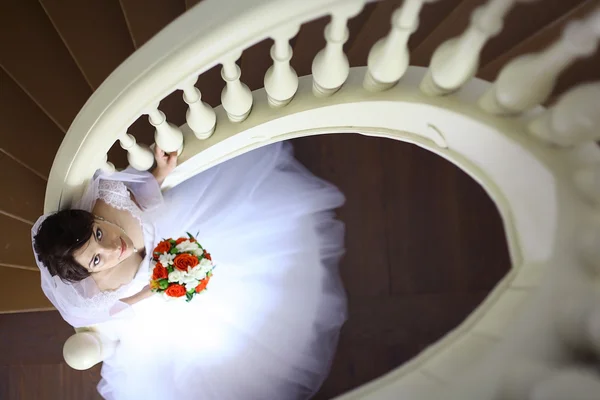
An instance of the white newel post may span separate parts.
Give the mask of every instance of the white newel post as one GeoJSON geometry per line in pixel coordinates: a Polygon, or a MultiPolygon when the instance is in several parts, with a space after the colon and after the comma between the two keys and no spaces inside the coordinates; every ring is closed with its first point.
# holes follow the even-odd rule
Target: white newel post
{"type": "Polygon", "coordinates": [[[419,14],[425,2],[432,2],[438,0],[405,0],[403,4],[400,8],[396,9],[391,18],[392,24],[391,30],[387,36],[379,40],[370,50],[367,64],[368,68],[363,85],[367,90],[374,91],[379,91],[389,89],[397,83],[407,70],[409,63],[409,57],[408,41],[411,34],[416,31],[419,23],[419,14]]]}
{"type": "Polygon", "coordinates": [[[295,95],[298,88],[298,77],[296,71],[289,65],[293,54],[292,48],[288,41],[298,33],[300,25],[291,25],[277,31],[272,36],[274,43],[269,52],[274,63],[267,71],[264,78],[264,87],[267,94],[270,107],[281,107],[287,105],[295,95]]]}
{"type": "Polygon", "coordinates": [[[137,144],[134,136],[126,132],[125,132],[119,137],[119,141],[122,148],[127,151],[127,158],[130,165],[134,168],[141,171],[149,170],[154,165],[154,157],[153,153],[148,146],[137,144]]]}
{"type": "Polygon", "coordinates": [[[67,364],[72,368],[78,370],[85,370],[90,368],[109,357],[113,354],[118,344],[118,341],[114,341],[96,332],[90,331],[79,332],[68,338],[63,347],[63,356],[67,364]]]}
{"type": "Polygon", "coordinates": [[[436,49],[431,60],[428,73],[423,80],[420,87],[425,94],[432,95],[443,95],[456,91],[475,75],[479,65],[480,54],[487,41],[502,30],[504,18],[508,12],[517,1],[536,1],[534,0],[489,0],[486,4],[479,7],[472,13],[469,26],[460,36],[447,40],[436,49]]]}
{"type": "Polygon", "coordinates": [[[516,58],[510,62],[503,68],[494,84],[482,97],[479,102],[480,107],[489,113],[504,115],[519,113],[530,109],[544,102],[549,97],[560,74],[577,59],[594,54],[600,37],[600,8],[584,19],[569,23],[560,38],[546,49],[538,53],[525,55],[516,58]]]}
{"type": "Polygon", "coordinates": [[[324,34],[326,41],[325,47],[319,51],[313,60],[312,66],[313,84],[313,93],[319,97],[325,97],[334,94],[343,84],[346,80],[349,74],[349,62],[343,50],[343,45],[348,39],[349,34],[347,26],[347,20],[360,12],[364,5],[364,0],[349,1],[345,4],[338,7],[332,11],[331,22],[326,26],[324,34]]]}
{"type": "Polygon", "coordinates": [[[230,55],[227,60],[223,61],[221,74],[222,78],[226,83],[226,85],[222,92],[221,97],[222,104],[231,122],[241,122],[245,120],[251,112],[253,101],[252,94],[248,86],[240,81],[241,74],[241,70],[235,61],[241,57],[241,53],[230,55]]]}
{"type": "Polygon", "coordinates": [[[568,147],[576,144],[600,140],[600,82],[585,84],[575,87],[563,95],[557,103],[531,122],[529,127],[531,134],[543,140],[555,145],[568,147]]]}
{"type": "Polygon", "coordinates": [[[216,112],[206,103],[201,101],[201,93],[195,86],[198,77],[194,77],[187,81],[183,82],[180,88],[184,93],[183,96],[184,101],[188,104],[188,109],[186,113],[186,122],[197,138],[203,140],[209,138],[214,132],[216,125],[216,112]]]}
{"type": "Polygon", "coordinates": [[[156,107],[147,112],[149,117],[149,121],[155,128],[155,141],[159,148],[167,152],[181,151],[183,147],[183,135],[180,129],[172,123],[167,122],[165,114],[156,107]]]}

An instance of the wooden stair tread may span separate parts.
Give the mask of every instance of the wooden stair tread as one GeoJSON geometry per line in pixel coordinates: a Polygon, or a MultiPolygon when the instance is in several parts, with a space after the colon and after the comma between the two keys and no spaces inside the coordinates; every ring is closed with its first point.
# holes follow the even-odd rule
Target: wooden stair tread
{"type": "Polygon", "coordinates": [[[95,90],[118,65],[134,52],[134,47],[118,0],[106,0],[95,2],[83,2],[76,0],[41,0],[41,3],[57,31],[65,43],[74,59],[89,83],[95,90]]]}
{"type": "Polygon", "coordinates": [[[0,3],[0,65],[44,111],[65,133],[78,112],[89,97],[92,91],[40,4],[35,0],[20,0],[18,1],[4,1],[0,3]],[[61,101],[56,101],[59,94],[61,101]]]}
{"type": "Polygon", "coordinates": [[[0,225],[2,228],[0,231],[0,243],[3,243],[0,247],[0,265],[13,265],[31,268],[36,271],[37,268],[31,246],[31,232],[32,226],[23,222],[2,214],[0,214],[0,225]]]}
{"type": "Polygon", "coordinates": [[[0,266],[0,274],[5,277],[10,277],[11,284],[5,284],[0,292],[0,313],[10,313],[27,311],[48,310],[54,309],[52,305],[43,293],[40,284],[40,276],[39,272],[0,266]]]}
{"type": "Polygon", "coordinates": [[[6,213],[15,215],[28,221],[33,224],[43,212],[43,206],[45,191],[46,181],[35,174],[5,154],[0,152],[0,185],[5,188],[9,188],[11,190],[5,190],[0,198],[0,210],[6,213]]]}
{"type": "Polygon", "coordinates": [[[10,154],[21,162],[47,179],[56,153],[64,135],[60,129],[15,82],[15,81],[0,68],[0,109],[11,111],[3,113],[0,128],[0,134],[3,140],[2,150],[10,154]],[[33,143],[37,145],[23,145],[33,143]]]}
{"type": "Polygon", "coordinates": [[[119,0],[135,47],[136,48],[140,47],[162,29],[187,10],[185,0],[119,0]]]}

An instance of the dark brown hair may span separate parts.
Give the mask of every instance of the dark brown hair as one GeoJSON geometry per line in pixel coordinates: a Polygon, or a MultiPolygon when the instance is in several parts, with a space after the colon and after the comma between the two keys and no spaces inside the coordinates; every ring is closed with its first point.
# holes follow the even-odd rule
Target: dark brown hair
{"type": "Polygon", "coordinates": [[[94,215],[86,211],[80,210],[63,210],[52,215],[44,220],[34,238],[34,248],[40,262],[44,264],[52,276],[58,275],[64,282],[78,282],[90,276],[90,272],[75,260],[73,253],[87,242],[93,233],[94,215]]]}

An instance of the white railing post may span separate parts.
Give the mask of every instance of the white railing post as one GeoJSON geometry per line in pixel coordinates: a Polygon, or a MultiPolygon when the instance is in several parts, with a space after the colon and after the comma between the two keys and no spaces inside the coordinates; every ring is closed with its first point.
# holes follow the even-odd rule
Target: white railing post
{"type": "Polygon", "coordinates": [[[388,89],[397,83],[407,70],[409,63],[409,57],[408,42],[410,35],[416,31],[419,23],[419,14],[425,2],[432,2],[437,0],[405,0],[402,6],[396,10],[392,15],[392,26],[388,35],[377,42],[370,50],[367,64],[368,68],[363,85],[367,90],[374,91],[379,91],[388,89]]]}
{"type": "Polygon", "coordinates": [[[151,168],[154,163],[154,157],[153,153],[148,146],[137,144],[134,136],[126,132],[125,132],[119,137],[119,141],[122,148],[127,151],[127,158],[130,165],[134,168],[141,171],[145,171],[151,168]]]}
{"type": "Polygon", "coordinates": [[[554,106],[547,110],[529,124],[529,129],[532,135],[552,144],[565,147],[574,145],[579,143],[590,142],[600,139],[600,82],[578,86],[565,93],[554,106]]]}
{"type": "Polygon", "coordinates": [[[203,140],[209,138],[214,132],[216,125],[216,112],[206,103],[201,101],[201,93],[195,86],[198,77],[194,77],[187,81],[183,82],[180,88],[184,91],[183,98],[187,105],[188,103],[188,109],[186,113],[186,122],[197,138],[203,140]]]}
{"type": "Polygon", "coordinates": [[[243,122],[248,116],[252,108],[253,101],[252,94],[248,86],[240,81],[241,74],[241,70],[236,62],[241,56],[240,52],[229,57],[227,60],[223,61],[221,74],[222,78],[226,83],[226,85],[222,92],[221,97],[222,104],[231,122],[243,122]]]}
{"type": "Polygon", "coordinates": [[[269,52],[274,63],[267,71],[264,78],[264,87],[268,97],[268,102],[271,107],[281,107],[287,105],[295,95],[298,88],[298,77],[296,71],[289,65],[293,54],[293,50],[288,41],[298,33],[300,25],[292,25],[279,30],[272,35],[274,43],[269,52]]]}
{"type": "Polygon", "coordinates": [[[170,153],[176,151],[178,152],[182,150],[183,146],[183,135],[180,129],[172,123],[167,122],[165,114],[156,106],[147,112],[149,117],[149,121],[155,128],[155,141],[159,148],[166,152],[170,153]]]}
{"type": "Polygon", "coordinates": [[[349,34],[347,26],[347,20],[360,12],[364,5],[365,0],[351,0],[332,11],[331,22],[326,26],[324,34],[326,41],[325,47],[319,51],[313,60],[312,66],[313,84],[313,93],[319,97],[325,97],[336,93],[346,80],[349,74],[349,64],[348,59],[343,50],[343,45],[348,39],[349,34]]]}
{"type": "Polygon", "coordinates": [[[530,109],[544,102],[549,97],[560,74],[577,59],[591,55],[595,52],[600,34],[600,8],[584,19],[569,23],[560,38],[554,43],[539,53],[523,55],[509,62],[501,71],[493,85],[482,97],[479,102],[480,107],[489,113],[505,115],[519,113],[530,109]]]}
{"type": "Polygon", "coordinates": [[[472,13],[469,26],[460,36],[448,40],[441,44],[435,51],[430,62],[429,71],[421,83],[421,91],[429,95],[443,95],[456,91],[475,75],[479,65],[480,54],[486,42],[502,30],[504,17],[517,1],[532,1],[530,0],[489,0],[486,4],[479,7],[472,13]]]}

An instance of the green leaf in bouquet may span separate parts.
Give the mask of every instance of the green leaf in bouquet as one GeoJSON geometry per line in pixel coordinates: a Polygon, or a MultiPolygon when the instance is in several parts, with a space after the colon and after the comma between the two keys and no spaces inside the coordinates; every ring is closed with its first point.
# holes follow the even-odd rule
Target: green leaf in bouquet
{"type": "Polygon", "coordinates": [[[174,271],[174,267],[171,265],[172,266],[168,266],[167,269],[168,273],[170,273],[174,271]]]}
{"type": "Polygon", "coordinates": [[[193,296],[193,292],[187,292],[186,295],[186,301],[188,302],[192,300],[193,296]]]}
{"type": "Polygon", "coordinates": [[[170,249],[169,253],[172,254],[177,254],[178,252],[177,248],[175,247],[174,247],[170,249]]]}
{"type": "Polygon", "coordinates": [[[158,281],[159,288],[163,290],[166,290],[168,288],[169,282],[168,284],[168,279],[162,279],[158,281]]]}

